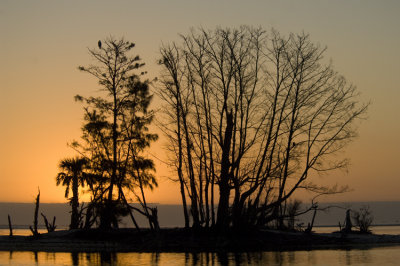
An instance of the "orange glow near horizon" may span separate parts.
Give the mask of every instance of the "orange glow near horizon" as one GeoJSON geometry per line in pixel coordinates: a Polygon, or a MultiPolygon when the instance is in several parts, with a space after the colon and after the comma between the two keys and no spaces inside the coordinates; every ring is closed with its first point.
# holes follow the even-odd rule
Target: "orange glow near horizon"
{"type": "MultiPolygon", "coordinates": [[[[400,201],[399,139],[400,131],[399,115],[400,53],[399,15],[400,2],[354,1],[308,1],[282,3],[273,1],[245,3],[241,1],[221,2],[206,1],[191,3],[182,0],[171,3],[156,0],[151,3],[121,2],[117,5],[102,0],[94,4],[44,1],[24,2],[9,1],[0,3],[0,27],[2,33],[0,55],[0,202],[33,202],[39,186],[41,193],[41,201],[50,203],[65,202],[64,188],[55,186],[58,162],[62,159],[75,154],[66,144],[80,138],[83,113],[81,104],[74,102],[73,96],[79,94],[87,96],[95,94],[98,88],[95,79],[77,70],[77,65],[86,65],[91,62],[86,47],[95,47],[98,40],[111,35],[125,38],[136,43],[135,53],[139,54],[146,64],[149,79],[159,75],[159,69],[156,63],[160,44],[180,39],[177,34],[188,32],[190,28],[199,26],[212,29],[219,25],[233,27],[243,24],[261,26],[268,30],[272,27],[284,33],[307,31],[314,42],[328,46],[327,61],[332,58],[335,69],[358,87],[364,101],[372,101],[368,119],[360,125],[358,139],[348,147],[344,153],[352,162],[348,173],[338,171],[330,174],[314,178],[316,183],[349,185],[354,191],[345,194],[327,197],[324,201],[400,201]]],[[[147,194],[149,203],[180,204],[179,187],[169,179],[173,171],[155,158],[159,187],[147,194]]],[[[161,159],[166,158],[162,138],[151,147],[151,152],[161,159]]],[[[308,195],[300,192],[299,196],[307,201],[308,195]]]]}

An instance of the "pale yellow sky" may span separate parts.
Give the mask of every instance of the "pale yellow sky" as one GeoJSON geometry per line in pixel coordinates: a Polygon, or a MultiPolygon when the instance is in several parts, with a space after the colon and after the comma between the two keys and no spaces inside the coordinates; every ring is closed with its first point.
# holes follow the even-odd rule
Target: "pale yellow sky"
{"type": "MultiPolygon", "coordinates": [[[[43,202],[65,202],[63,188],[55,186],[54,180],[59,160],[74,153],[65,144],[80,137],[80,127],[82,123],[82,107],[73,101],[74,94],[90,95],[96,92],[97,85],[95,80],[77,70],[77,66],[90,63],[86,48],[96,46],[98,40],[111,35],[125,38],[136,43],[136,52],[146,61],[149,78],[159,75],[156,63],[160,44],[179,39],[177,34],[189,32],[190,27],[214,28],[218,26],[237,26],[244,24],[269,28],[273,27],[283,33],[304,31],[310,33],[312,41],[328,46],[327,60],[332,59],[336,69],[359,88],[363,100],[373,102],[369,112],[369,119],[360,126],[360,137],[350,145],[344,154],[350,158],[352,163],[348,173],[337,172],[318,178],[319,182],[333,184],[348,184],[354,191],[348,194],[326,198],[331,201],[400,200],[400,145],[399,141],[400,131],[400,106],[398,102],[400,98],[400,28],[400,1],[339,0],[299,1],[86,1],[82,3],[67,1],[0,1],[0,201],[31,202],[40,186],[43,202]]],[[[165,203],[180,203],[178,188],[165,177],[171,173],[159,162],[158,171],[160,186],[154,193],[149,194],[149,201],[165,203]]],[[[159,148],[156,154],[162,157],[163,153],[159,148]]],[[[159,141],[157,147],[163,146],[159,141]]]]}

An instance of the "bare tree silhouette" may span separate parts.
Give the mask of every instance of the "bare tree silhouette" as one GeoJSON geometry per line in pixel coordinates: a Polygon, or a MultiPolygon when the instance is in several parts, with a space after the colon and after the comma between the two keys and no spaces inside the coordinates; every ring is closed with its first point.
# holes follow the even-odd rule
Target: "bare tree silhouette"
{"type": "Polygon", "coordinates": [[[253,28],[244,26],[237,29],[193,30],[188,35],[181,35],[181,42],[164,45],[161,49],[160,64],[163,68],[157,94],[165,103],[161,119],[161,125],[170,142],[171,162],[176,167],[187,224],[188,219],[187,198],[191,203],[190,213],[195,227],[217,225],[220,230],[230,227],[264,226],[276,218],[282,225],[284,213],[283,207],[297,189],[305,189],[318,194],[343,192],[341,187],[330,188],[313,184],[307,180],[311,173],[325,172],[346,167],[347,159],[334,157],[356,136],[357,121],[366,113],[368,104],[358,103],[359,99],[355,86],[350,84],[332,68],[331,64],[324,65],[323,58],[326,49],[311,42],[307,34],[292,34],[283,37],[276,31],[267,32],[261,28],[253,28]],[[214,214],[214,202],[218,202],[217,214],[214,214]],[[215,185],[220,190],[216,194],[215,185]],[[218,195],[218,201],[213,198],[218,195]]]}
{"type": "Polygon", "coordinates": [[[352,210],[352,216],[354,223],[354,225],[358,228],[361,233],[369,233],[371,232],[370,227],[372,224],[373,220],[373,216],[369,206],[364,206],[357,210],[352,210]]]}

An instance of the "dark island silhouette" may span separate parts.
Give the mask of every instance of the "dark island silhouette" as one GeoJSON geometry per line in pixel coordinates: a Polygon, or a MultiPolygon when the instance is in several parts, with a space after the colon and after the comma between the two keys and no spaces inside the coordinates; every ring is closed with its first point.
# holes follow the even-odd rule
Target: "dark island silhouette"
{"type": "Polygon", "coordinates": [[[364,118],[369,104],[361,103],[356,88],[335,71],[330,63],[324,63],[325,48],[311,42],[309,35],[304,33],[285,36],[274,30],[244,26],[237,28],[195,29],[180,37],[182,41],[161,45],[159,64],[161,71],[157,79],[146,80],[145,65],[139,56],[131,54],[135,43],[111,37],[98,41],[97,48],[88,49],[93,64],[77,68],[93,76],[99,83],[99,92],[93,96],[76,95],[75,100],[83,104],[84,115],[81,139],[68,144],[78,155],[60,160],[56,183],[65,187],[65,195],[71,206],[69,230],[57,231],[56,219],[42,214],[48,233],[39,234],[37,227],[39,217],[40,191],[37,196],[31,237],[12,236],[12,221],[9,217],[10,237],[1,237],[0,248],[9,250],[100,251],[193,251],[224,250],[241,251],[322,248],[362,244],[385,243],[400,243],[400,237],[379,237],[369,234],[372,216],[368,208],[349,211],[337,234],[314,234],[313,229],[315,216],[320,209],[318,201],[322,196],[348,192],[347,186],[328,186],[311,182],[310,175],[346,168],[349,160],[339,156],[348,143],[355,139],[359,121],[364,118]],[[159,127],[166,141],[167,164],[175,174],[172,178],[180,188],[184,228],[160,228],[157,206],[147,203],[146,190],[158,187],[153,158],[147,149],[159,139],[151,130],[153,123],[159,127]],[[296,191],[305,190],[313,194],[310,203],[305,204],[295,198],[296,191]],[[306,224],[298,224],[296,216],[313,211],[312,220],[306,224]],[[122,217],[129,217],[135,228],[119,228],[122,217]],[[90,195],[90,201],[85,203],[79,201],[80,191],[90,195]],[[138,215],[147,218],[147,227],[139,226],[137,219],[138,215]],[[157,110],[150,109],[154,97],[156,102],[157,110]],[[353,230],[352,220],[356,224],[359,234],[353,230]]]}

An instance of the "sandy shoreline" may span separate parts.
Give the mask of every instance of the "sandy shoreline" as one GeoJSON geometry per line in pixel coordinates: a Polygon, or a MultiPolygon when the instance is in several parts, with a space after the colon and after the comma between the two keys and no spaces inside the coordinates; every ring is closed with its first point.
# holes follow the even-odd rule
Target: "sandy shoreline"
{"type": "Polygon", "coordinates": [[[146,231],[138,232],[132,229],[123,229],[111,231],[102,231],[94,229],[87,231],[82,230],[66,231],[58,231],[51,233],[43,234],[36,238],[29,236],[0,236],[0,251],[33,251],[56,252],[223,252],[230,251],[235,252],[301,250],[328,249],[349,249],[368,248],[384,246],[400,245],[400,235],[379,235],[371,234],[367,235],[355,234],[343,235],[339,233],[319,234],[308,235],[300,232],[292,233],[270,230],[266,230],[237,235],[216,236],[210,232],[195,232],[183,229],[163,229],[157,233],[146,231]]]}

